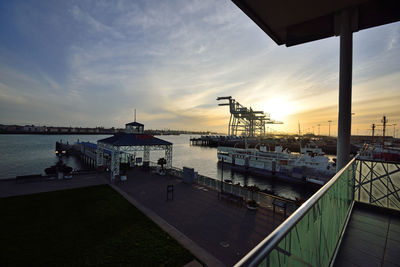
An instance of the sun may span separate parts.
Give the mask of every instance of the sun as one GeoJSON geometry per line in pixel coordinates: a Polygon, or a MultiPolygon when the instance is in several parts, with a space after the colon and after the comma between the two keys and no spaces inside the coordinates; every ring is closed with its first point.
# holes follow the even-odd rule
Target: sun
{"type": "Polygon", "coordinates": [[[275,96],[270,98],[262,104],[263,110],[265,113],[269,113],[272,120],[280,121],[285,122],[289,115],[295,113],[296,109],[296,107],[294,103],[286,98],[279,96],[275,96]]]}

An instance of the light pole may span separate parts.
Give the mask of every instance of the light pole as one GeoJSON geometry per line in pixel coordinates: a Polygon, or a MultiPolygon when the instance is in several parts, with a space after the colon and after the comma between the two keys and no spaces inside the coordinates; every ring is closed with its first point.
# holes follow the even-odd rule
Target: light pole
{"type": "Polygon", "coordinates": [[[330,138],[330,127],[332,120],[328,120],[329,125],[328,128],[329,126],[328,130],[329,128],[328,132],[329,134],[328,135],[330,138]]]}
{"type": "Polygon", "coordinates": [[[320,136],[320,124],[318,124],[318,136],[320,136]]]}
{"type": "Polygon", "coordinates": [[[397,124],[392,124],[394,128],[393,133],[393,138],[397,138],[394,136],[396,136],[396,132],[395,127],[397,124]]]}

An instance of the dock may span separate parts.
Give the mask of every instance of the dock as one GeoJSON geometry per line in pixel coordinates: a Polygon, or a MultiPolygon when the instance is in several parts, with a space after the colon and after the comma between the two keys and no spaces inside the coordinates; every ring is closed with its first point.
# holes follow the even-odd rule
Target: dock
{"type": "MultiPolygon", "coordinates": [[[[260,144],[264,144],[272,150],[274,150],[274,147],[278,145],[288,149],[293,152],[300,152],[300,146],[299,141],[292,136],[273,136],[257,137],[247,138],[234,136],[214,135],[215,136],[207,135],[203,135],[199,137],[190,137],[190,145],[196,146],[215,147],[221,146],[230,147],[234,147],[243,148],[247,146],[249,148],[253,148],[260,144]]],[[[311,140],[314,142],[327,154],[336,155],[336,139],[328,137],[322,137],[308,136],[302,138],[302,143],[306,144],[311,140]]],[[[352,145],[351,148],[352,153],[356,153],[358,149],[355,145],[352,145]]]]}

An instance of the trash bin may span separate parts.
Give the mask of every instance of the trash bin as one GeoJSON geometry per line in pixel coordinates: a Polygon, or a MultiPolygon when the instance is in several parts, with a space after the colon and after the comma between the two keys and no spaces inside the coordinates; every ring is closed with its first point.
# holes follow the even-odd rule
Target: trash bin
{"type": "Polygon", "coordinates": [[[183,182],[188,184],[192,184],[194,181],[195,177],[195,173],[193,168],[183,167],[183,182]]]}

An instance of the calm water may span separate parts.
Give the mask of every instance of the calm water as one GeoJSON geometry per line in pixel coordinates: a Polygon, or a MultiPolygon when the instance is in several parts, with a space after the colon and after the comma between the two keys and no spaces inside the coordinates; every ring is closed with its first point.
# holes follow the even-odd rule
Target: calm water
{"type": "MultiPolygon", "coordinates": [[[[18,175],[23,175],[44,173],[44,169],[54,164],[57,160],[54,151],[56,141],[60,141],[73,143],[78,140],[95,142],[99,139],[109,137],[105,135],[0,135],[0,179],[8,178],[12,178],[18,175]]],[[[169,141],[173,143],[173,166],[180,168],[184,166],[193,168],[201,174],[213,178],[220,179],[222,174],[221,168],[218,164],[216,152],[216,148],[211,148],[195,146],[190,146],[190,135],[181,135],[179,136],[161,136],[160,138],[169,141]]],[[[263,177],[243,174],[243,173],[231,171],[228,165],[225,164],[223,174],[224,179],[231,179],[234,183],[238,183],[250,185],[256,185],[263,189],[271,190],[276,194],[290,199],[301,198],[306,198],[315,192],[315,188],[309,188],[303,185],[296,185],[275,180],[268,177],[263,177]]],[[[82,169],[80,162],[73,157],[67,157],[64,162],[75,169],[82,169]]],[[[158,158],[165,155],[160,152],[150,152],[151,160],[156,162],[158,158]]]]}

